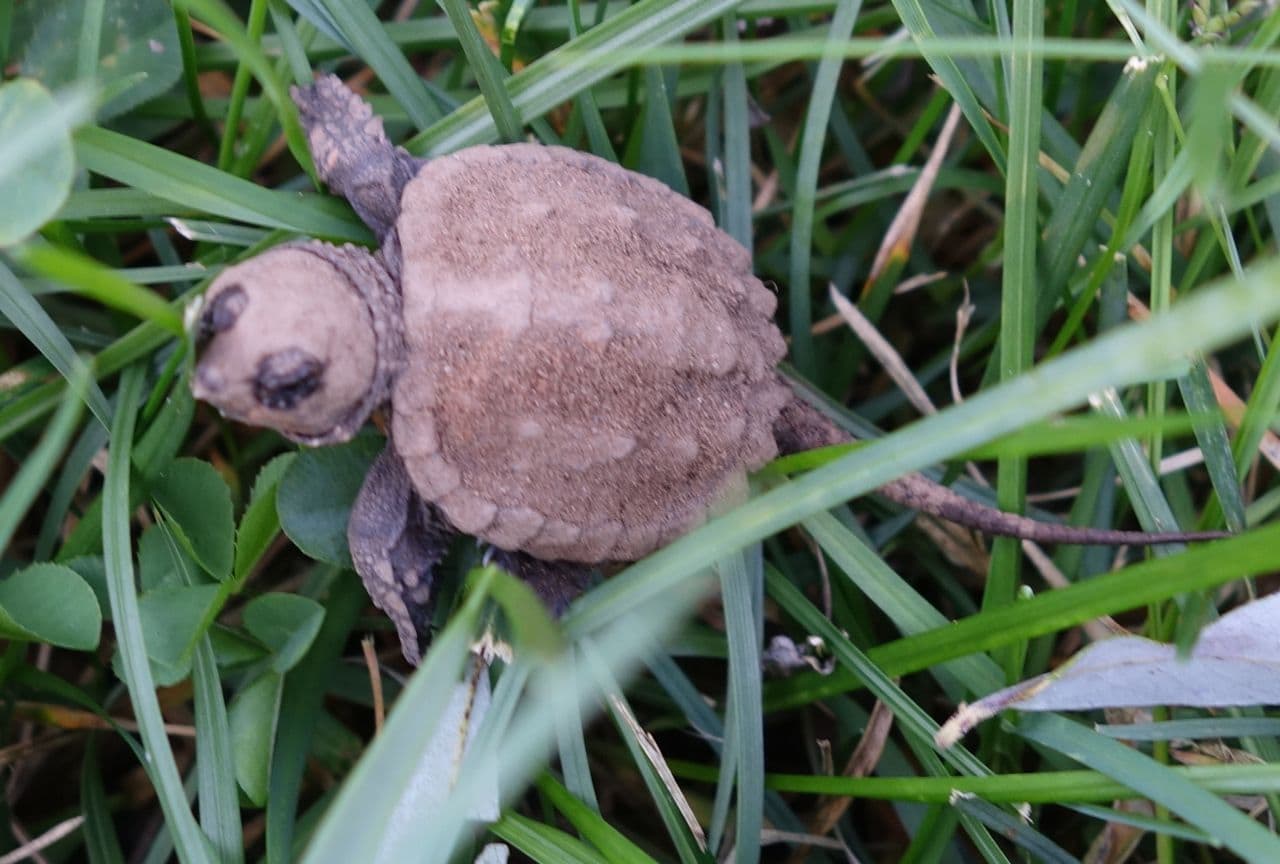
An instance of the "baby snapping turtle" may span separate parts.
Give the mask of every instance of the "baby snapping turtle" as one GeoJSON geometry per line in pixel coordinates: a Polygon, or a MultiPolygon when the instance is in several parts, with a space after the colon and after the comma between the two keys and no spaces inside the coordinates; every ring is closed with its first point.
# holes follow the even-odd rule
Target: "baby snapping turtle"
{"type": "MultiPolygon", "coordinates": [[[[471,534],[494,546],[502,564],[527,580],[556,608],[578,593],[591,564],[636,560],[700,524],[713,509],[743,495],[747,474],[778,454],[845,439],[842,433],[794,394],[774,370],[786,347],[772,319],[777,299],[752,273],[750,253],[715,226],[709,213],[657,181],[577,150],[531,144],[474,147],[426,162],[390,144],[368,106],[330,75],[294,93],[320,176],[347,199],[382,242],[379,251],[309,242],[285,245],[226,270],[210,286],[197,326],[202,352],[193,380],[194,392],[232,418],[274,428],[295,441],[315,445],[348,440],[379,405],[390,404],[389,443],[366,477],[349,520],[348,537],[353,560],[374,602],[394,620],[406,658],[415,663],[428,617],[433,573],[455,530],[471,534]]],[[[985,531],[1056,542],[1151,542],[1154,535],[1064,528],[994,511],[913,474],[882,489],[892,499],[985,531]]]]}

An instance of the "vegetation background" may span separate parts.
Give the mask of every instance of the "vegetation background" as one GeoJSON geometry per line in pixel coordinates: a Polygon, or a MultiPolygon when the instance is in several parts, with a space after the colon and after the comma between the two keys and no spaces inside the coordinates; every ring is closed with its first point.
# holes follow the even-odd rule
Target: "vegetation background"
{"type": "Polygon", "coordinates": [[[932,737],[956,704],[1053,667],[1112,625],[1188,647],[1207,620],[1261,591],[1279,559],[1276,417],[1280,372],[1271,326],[1279,314],[1280,16],[1269,2],[900,0],[642,0],[632,3],[303,0],[0,0],[0,363],[0,574],[0,719],[5,729],[0,861],[276,861],[469,860],[491,840],[540,861],[1279,860],[1280,719],[1258,708],[1087,714],[1008,715],[946,751],[932,737]],[[705,204],[777,287],[795,375],[869,445],[775,465],[760,474],[752,500],[589,592],[556,630],[523,592],[461,543],[450,561],[433,648],[413,678],[349,568],[341,526],[379,437],[303,452],[272,433],[231,425],[190,400],[183,309],[222,266],[297,235],[370,243],[350,208],[320,192],[286,87],[324,69],[365,90],[393,136],[421,156],[529,136],[614,158],[705,204]],[[1239,537],[1198,548],[1037,550],[923,521],[864,494],[901,473],[933,466],[964,491],[1007,508],[1055,507],[1077,525],[1228,528],[1239,537]],[[486,626],[516,644],[514,660],[494,662],[492,703],[463,720],[445,716],[450,696],[480,688],[467,646],[486,626]],[[417,761],[434,730],[476,731],[463,765],[417,761]],[[453,794],[427,808],[396,810],[406,790],[458,776],[453,794]],[[467,820],[495,796],[496,765],[507,807],[486,830],[467,820]],[[807,655],[785,672],[779,636],[807,655]]]}

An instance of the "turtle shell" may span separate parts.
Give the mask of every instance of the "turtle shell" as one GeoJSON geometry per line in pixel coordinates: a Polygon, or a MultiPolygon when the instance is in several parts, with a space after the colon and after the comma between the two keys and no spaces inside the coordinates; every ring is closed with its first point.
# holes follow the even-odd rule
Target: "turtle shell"
{"type": "Polygon", "coordinates": [[[404,189],[397,229],[400,251],[406,362],[393,390],[392,441],[418,491],[459,528],[506,550],[522,550],[542,559],[590,562],[635,560],[703,522],[709,512],[744,493],[746,474],[777,454],[771,426],[790,393],[774,372],[786,346],[772,320],[777,298],[751,273],[748,251],[716,227],[708,212],[654,180],[595,157],[565,148],[514,144],[471,148],[427,162],[404,189]]]}

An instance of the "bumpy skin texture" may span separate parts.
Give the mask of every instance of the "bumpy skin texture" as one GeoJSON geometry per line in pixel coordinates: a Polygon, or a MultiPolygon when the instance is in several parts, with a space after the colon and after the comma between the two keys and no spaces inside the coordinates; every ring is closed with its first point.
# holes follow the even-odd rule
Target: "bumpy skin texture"
{"type": "Polygon", "coordinates": [[[751,272],[747,251],[713,226],[709,213],[659,183],[592,156],[561,148],[516,144],[473,148],[427,163],[405,188],[399,222],[406,364],[393,393],[392,438],[417,489],[457,527],[507,550],[519,549],[539,558],[586,562],[637,559],[696,526],[716,507],[744,489],[746,473],[776,455],[772,423],[790,394],[773,371],[786,347],[771,319],[777,300],[751,272]]]}

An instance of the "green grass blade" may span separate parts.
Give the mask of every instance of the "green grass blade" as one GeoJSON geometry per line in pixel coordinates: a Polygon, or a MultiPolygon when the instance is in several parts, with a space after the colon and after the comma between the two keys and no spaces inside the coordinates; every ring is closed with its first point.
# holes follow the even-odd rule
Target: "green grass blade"
{"type": "Polygon", "coordinates": [[[1239,534],[1246,529],[1245,507],[1238,474],[1232,455],[1230,439],[1217,405],[1207,366],[1203,357],[1196,357],[1188,373],[1180,377],[1178,383],[1184,403],[1193,415],[1203,419],[1195,420],[1195,434],[1228,529],[1239,534]]]}
{"type": "Polygon", "coordinates": [[[648,864],[654,860],[601,817],[597,810],[572,795],[548,774],[542,774],[537,783],[537,787],[586,840],[592,844],[612,864],[648,864]]]}
{"type": "Polygon", "coordinates": [[[112,819],[103,783],[101,770],[97,757],[97,735],[90,734],[87,739],[81,774],[81,810],[84,817],[83,829],[86,855],[90,864],[125,864],[125,858],[112,819]]]}
{"type": "MultiPolygon", "coordinates": [[[[928,803],[946,803],[955,792],[975,794],[990,802],[1018,804],[1098,803],[1134,797],[1132,788],[1098,771],[1070,770],[1019,774],[1012,773],[975,777],[874,777],[862,778],[785,774],[771,774],[768,778],[769,787],[780,792],[847,796],[861,798],[928,803]]],[[[1280,766],[1254,764],[1197,766],[1188,768],[1164,768],[1167,774],[1215,794],[1255,794],[1280,791],[1280,766]]],[[[714,780],[715,767],[672,762],[681,777],[707,782],[714,780]]],[[[1043,716],[1026,720],[1042,720],[1043,716]]]]}
{"type": "Polygon", "coordinates": [[[235,762],[226,706],[210,637],[206,632],[199,639],[194,651],[191,680],[194,692],[198,797],[201,826],[217,851],[218,860],[224,864],[239,864],[244,861],[244,845],[239,805],[239,793],[234,768],[235,762]]]}
{"type": "MultiPolygon", "coordinates": [[[[903,634],[908,636],[945,627],[949,620],[887,565],[882,558],[858,539],[831,514],[821,513],[804,520],[805,527],[833,561],[870,601],[889,617],[903,634]]],[[[998,666],[985,657],[977,655],[933,668],[932,673],[951,691],[989,692],[1003,686],[1003,677],[998,666]]]]}
{"type": "MultiPolygon", "coordinates": [[[[843,57],[834,52],[820,60],[815,74],[803,129],[793,198],[789,282],[789,316],[792,362],[803,375],[813,378],[815,361],[811,330],[812,324],[811,299],[811,264],[815,198],[823,147],[839,74],[843,64],[843,57]]],[[[842,0],[831,23],[826,42],[834,49],[850,37],[861,8],[861,0],[842,0]]]]}
{"type": "MultiPolygon", "coordinates": [[[[1181,529],[1147,456],[1140,444],[1135,439],[1124,439],[1109,445],[1112,455],[1138,519],[1144,530],[1156,532],[1163,531],[1176,531],[1181,529]]],[[[1116,391],[1108,390],[1094,395],[1090,400],[1095,410],[1103,417],[1122,420],[1127,416],[1116,391]]],[[[1181,544],[1166,544],[1156,548],[1157,555],[1175,553],[1181,548],[1181,544]]]]}
{"type": "Polygon", "coordinates": [[[440,119],[440,114],[422,81],[403,54],[388,37],[385,27],[367,3],[339,0],[314,0],[360,58],[372,68],[389,92],[408,113],[416,128],[423,129],[440,119]]]}
{"type": "Polygon", "coordinates": [[[183,335],[183,324],[181,316],[169,302],[150,291],[123,278],[114,271],[99,264],[95,260],[77,252],[41,243],[34,243],[14,250],[24,267],[36,274],[64,285],[79,294],[148,322],[153,323],[175,335],[183,335]]]}
{"type": "MultiPolygon", "coordinates": [[[[252,74],[250,66],[242,59],[236,71],[232,86],[223,132],[218,151],[217,166],[221,171],[227,171],[231,168],[235,155],[235,145],[240,133],[240,121],[252,74]]],[[[267,0],[251,0],[246,36],[251,43],[259,43],[265,30],[267,6],[267,0]]]]}
{"type": "MultiPolygon", "coordinates": [[[[721,227],[749,251],[753,251],[751,156],[749,101],[745,69],[741,63],[728,63],[723,70],[724,139],[723,150],[725,189],[724,216],[721,227]]],[[[736,44],[738,39],[736,15],[723,15],[721,30],[725,44],[736,44]]]]}
{"type": "Polygon", "coordinates": [[[606,864],[609,860],[598,854],[585,844],[560,830],[509,811],[497,822],[487,827],[491,832],[537,862],[563,862],[567,864],[606,864]]]}
{"type": "Polygon", "coordinates": [[[764,752],[761,683],[761,652],[757,632],[759,624],[752,598],[751,576],[743,554],[739,552],[721,561],[718,567],[723,600],[725,625],[729,649],[729,689],[732,695],[729,701],[732,716],[726,724],[733,732],[733,745],[736,751],[737,794],[735,828],[736,861],[753,864],[759,860],[764,799],[764,752]]]}
{"type": "MultiPolygon", "coordinates": [[[[61,375],[69,381],[86,372],[88,367],[52,319],[8,268],[0,261],[0,314],[9,320],[40,352],[61,375]]],[[[112,410],[96,381],[85,375],[84,399],[93,414],[104,427],[110,427],[112,410]]]]}
{"type": "Polygon", "coordinates": [[[1081,151],[1068,181],[1054,206],[1044,231],[1046,256],[1043,272],[1047,276],[1039,293],[1038,321],[1043,322],[1047,320],[1058,300],[1062,289],[1077,269],[1076,260],[1096,228],[1099,217],[1129,161],[1130,146],[1145,116],[1158,70],[1154,63],[1127,65],[1081,151]]]}
{"type": "Polygon", "coordinates": [[[26,457],[0,497],[0,551],[8,549],[10,541],[27,511],[45,486],[49,477],[75,431],[83,406],[81,393],[87,381],[87,377],[83,371],[74,378],[72,387],[38,444],[26,457]]]}
{"type": "Polygon", "coordinates": [[[562,718],[557,725],[557,738],[560,767],[568,792],[591,810],[598,814],[600,810],[591,774],[582,719],[575,707],[566,699],[562,718]]]}
{"type": "Polygon", "coordinates": [[[266,860],[271,864],[287,864],[298,859],[294,848],[296,813],[305,770],[334,666],[340,657],[359,612],[369,601],[355,574],[339,574],[329,570],[325,617],[320,630],[305,658],[286,675],[272,754],[269,779],[266,819],[266,860]]]}
{"type": "Polygon", "coordinates": [[[435,638],[419,669],[401,694],[376,743],[370,747],[342,787],[308,847],[303,863],[366,861],[370,856],[395,855],[386,845],[403,841],[404,825],[391,832],[390,821],[397,811],[396,804],[412,779],[419,760],[408,758],[404,755],[424,753],[467,659],[480,611],[481,594],[471,594],[466,605],[435,638]]]}
{"type": "Polygon", "coordinates": [[[185,9],[195,11],[231,45],[242,62],[249,66],[275,108],[282,125],[290,152],[314,183],[318,183],[306,139],[296,109],[285,88],[256,42],[244,31],[235,15],[222,0],[174,0],[185,9]]]}
{"type": "MultiPolygon", "coordinates": [[[[623,68],[646,49],[678,37],[709,22],[737,5],[742,0],[643,0],[588,31],[570,43],[547,53],[507,80],[506,87],[513,105],[525,121],[541,115],[571,96],[623,68]]],[[[469,145],[492,142],[498,135],[496,125],[482,97],[469,101],[440,121],[406,143],[407,150],[418,155],[437,155],[454,151],[469,145]]]]}
{"type": "MultiPolygon", "coordinates": [[[[708,857],[700,836],[696,836],[669,788],[664,774],[667,767],[664,760],[660,765],[650,755],[642,738],[646,733],[636,728],[634,713],[628,705],[617,683],[597,660],[591,674],[599,681],[608,702],[608,710],[652,801],[657,808],[668,837],[674,846],[679,859],[686,864],[698,864],[706,861],[708,857]]],[[[656,754],[656,759],[664,759],[660,754],[656,754]]]]}
{"type": "MultiPolygon", "coordinates": [[[[1009,103],[1009,146],[1006,178],[1003,262],[998,357],[999,376],[1003,381],[1020,375],[1034,364],[1034,349],[1038,333],[1036,308],[1039,291],[1037,273],[1039,174],[1043,73],[1043,60],[1013,48],[1007,56],[1009,103]]],[[[987,583],[982,597],[983,608],[994,608],[1014,602],[1021,575],[1021,548],[1017,539],[997,538],[993,544],[987,583]]],[[[1026,458],[1002,455],[997,466],[997,502],[1001,510],[1019,513],[1025,511],[1028,470],[1026,458]]],[[[1043,37],[1044,6],[1042,0],[1013,0],[1013,38],[1028,42],[1043,37]]],[[[1009,651],[1000,660],[1009,681],[1018,679],[1024,659],[1019,651],[1009,651]]]]}
{"type": "Polygon", "coordinates": [[[339,241],[366,243],[372,240],[371,234],[347,207],[330,198],[267,189],[199,162],[102,128],[87,127],[76,134],[76,153],[81,165],[88,170],[174,203],[184,209],[195,208],[202,212],[238,221],[339,241]]]}
{"type": "Polygon", "coordinates": [[[215,858],[189,807],[168,740],[156,695],[142,631],[129,530],[129,473],[135,418],[143,383],[142,368],[134,366],[122,375],[116,415],[113,422],[104,492],[103,545],[112,618],[119,649],[121,669],[130,696],[148,758],[148,770],[180,860],[187,864],[212,864],[215,858]]]}
{"type": "Polygon", "coordinates": [[[1221,799],[1185,780],[1167,767],[1120,743],[1096,734],[1077,724],[1056,715],[1042,715],[1023,718],[1018,730],[1025,737],[1058,751],[1124,784],[1135,792],[1164,806],[1247,860],[1262,862],[1280,859],[1280,839],[1221,799]]]}
{"type": "MultiPolygon", "coordinates": [[[[590,88],[585,88],[574,96],[575,105],[581,115],[584,127],[586,131],[591,151],[596,155],[614,162],[618,160],[595,98],[590,88]]],[[[568,27],[571,40],[578,38],[583,30],[580,18],[580,5],[578,0],[568,0],[568,27]]],[[[597,5],[598,10],[603,7],[597,5]]]]}
{"type": "Polygon", "coordinates": [[[464,0],[440,0],[456,33],[465,56],[483,96],[501,139],[506,142],[521,141],[523,129],[519,114],[512,104],[504,82],[507,75],[479,33],[464,0]]]}

